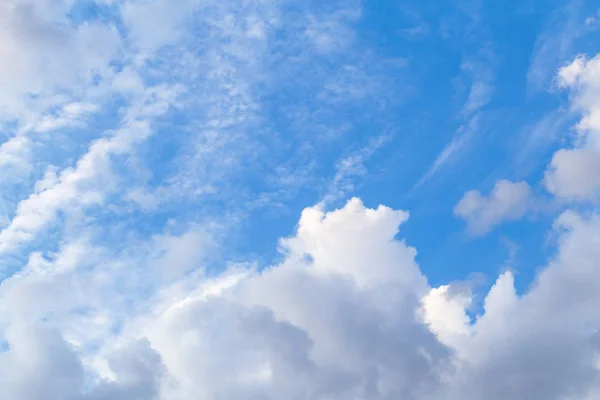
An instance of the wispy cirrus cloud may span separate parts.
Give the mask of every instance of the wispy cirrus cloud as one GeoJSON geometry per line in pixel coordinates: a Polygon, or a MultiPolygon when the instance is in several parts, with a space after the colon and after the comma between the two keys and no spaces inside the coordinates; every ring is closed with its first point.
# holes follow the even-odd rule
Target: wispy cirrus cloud
{"type": "Polygon", "coordinates": [[[546,26],[543,32],[538,36],[527,73],[528,87],[530,95],[541,90],[550,88],[553,79],[557,70],[571,55],[574,43],[584,30],[581,23],[583,18],[582,12],[584,1],[574,0],[565,3],[562,8],[554,12],[551,18],[546,22],[546,26]]]}
{"type": "Polygon", "coordinates": [[[429,180],[445,165],[453,160],[459,153],[468,148],[481,132],[482,109],[491,101],[494,91],[494,61],[495,56],[491,48],[488,46],[481,49],[477,56],[462,63],[461,70],[470,80],[470,84],[467,97],[458,114],[460,125],[452,136],[450,141],[441,151],[427,170],[414,187],[417,188],[429,180]]]}

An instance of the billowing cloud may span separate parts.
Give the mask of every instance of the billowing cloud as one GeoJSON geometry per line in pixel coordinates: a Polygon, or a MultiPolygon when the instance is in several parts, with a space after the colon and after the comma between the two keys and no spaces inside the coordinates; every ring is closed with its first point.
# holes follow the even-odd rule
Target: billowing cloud
{"type": "Polygon", "coordinates": [[[579,57],[559,71],[558,82],[561,87],[570,89],[571,95],[572,108],[583,116],[576,127],[577,136],[574,141],[575,147],[568,149],[561,149],[554,154],[545,176],[545,186],[552,193],[561,198],[568,200],[597,200],[600,188],[600,125],[600,55],[590,59],[579,57]]]}
{"type": "MultiPolygon", "coordinates": [[[[502,274],[485,298],[483,312],[472,321],[467,315],[472,296],[452,285],[431,289],[415,261],[416,251],[395,237],[408,214],[385,207],[368,209],[356,198],[338,210],[326,213],[314,207],[304,210],[295,235],[281,241],[284,261],[262,271],[239,266],[214,277],[185,277],[187,289],[177,282],[151,302],[147,312],[131,314],[113,345],[105,342],[92,358],[107,360],[90,364],[88,351],[75,338],[72,325],[54,325],[52,320],[32,325],[15,312],[4,334],[8,349],[0,356],[0,394],[33,400],[45,398],[48,388],[63,399],[251,399],[303,398],[328,399],[356,398],[389,399],[542,399],[582,398],[599,384],[597,332],[600,316],[595,306],[600,299],[597,242],[600,238],[600,216],[587,219],[569,211],[555,221],[558,251],[552,262],[539,274],[533,286],[521,296],[516,293],[511,272],[502,274]],[[97,377],[91,386],[84,377],[92,372],[97,377]]],[[[3,305],[15,291],[15,285],[26,285],[57,268],[48,263],[45,270],[32,270],[28,277],[7,279],[0,288],[3,305]]],[[[57,307],[61,300],[50,297],[44,300],[48,315],[79,312],[57,307]]],[[[182,235],[180,244],[170,237],[162,246],[177,246],[190,240],[182,235]]],[[[49,286],[63,284],[65,280],[57,280],[49,286]]]]}

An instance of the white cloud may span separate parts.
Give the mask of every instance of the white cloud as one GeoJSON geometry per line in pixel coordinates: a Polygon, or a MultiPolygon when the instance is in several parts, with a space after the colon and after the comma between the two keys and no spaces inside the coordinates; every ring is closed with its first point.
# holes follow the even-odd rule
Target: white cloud
{"type": "Polygon", "coordinates": [[[102,381],[91,390],[81,391],[85,384],[85,369],[78,356],[71,346],[62,337],[58,331],[39,325],[13,325],[7,332],[7,339],[11,350],[0,354],[0,393],[3,397],[30,400],[45,399],[50,393],[57,398],[68,400],[140,400],[156,398],[159,388],[157,387],[162,371],[159,357],[143,342],[133,342],[109,359],[109,363],[112,369],[119,374],[113,381],[102,381]]]}
{"type": "Polygon", "coordinates": [[[485,300],[485,314],[477,320],[469,345],[458,351],[472,364],[463,369],[464,376],[456,381],[466,385],[457,391],[467,398],[513,399],[544,398],[554,399],[579,397],[598,382],[599,374],[596,363],[599,347],[593,343],[599,322],[598,313],[591,303],[597,301],[598,265],[598,252],[595,245],[600,233],[597,215],[588,221],[573,213],[568,213],[558,218],[556,228],[559,238],[558,253],[552,262],[540,273],[531,289],[519,298],[515,293],[512,274],[506,272],[500,278],[485,300]]]}
{"type": "Polygon", "coordinates": [[[285,397],[344,398],[364,395],[370,398],[380,398],[413,392],[426,392],[436,386],[430,363],[437,364],[445,350],[424,327],[417,322],[413,313],[420,295],[426,293],[427,285],[414,260],[415,251],[394,239],[398,224],[406,219],[407,214],[384,207],[366,209],[358,199],[353,199],[342,209],[326,214],[314,207],[303,211],[296,236],[282,241],[281,245],[287,255],[282,264],[240,280],[233,287],[213,296],[196,296],[175,302],[159,317],[155,316],[145,330],[151,343],[164,357],[165,366],[179,378],[181,385],[177,393],[183,400],[203,395],[209,398],[281,398],[285,397]],[[396,352],[403,357],[387,357],[388,352],[396,352]],[[236,361],[230,360],[230,354],[236,354],[236,361]]]}
{"type": "Polygon", "coordinates": [[[12,179],[10,178],[18,177],[29,172],[31,168],[29,161],[30,151],[30,141],[26,136],[20,135],[11,138],[0,145],[0,167],[4,170],[8,169],[15,174],[7,173],[2,178],[3,182],[12,179]]]}
{"type": "MultiPolygon", "coordinates": [[[[431,289],[414,261],[416,251],[397,238],[398,226],[408,215],[382,206],[369,210],[356,198],[343,208],[327,213],[313,207],[304,210],[295,235],[282,241],[283,262],[261,271],[239,267],[211,278],[193,274],[161,290],[146,313],[140,304],[120,317],[114,290],[98,291],[99,278],[105,290],[140,273],[135,264],[162,263],[162,256],[143,251],[123,265],[123,260],[102,261],[102,252],[90,258],[89,243],[66,248],[51,261],[31,261],[31,273],[6,280],[0,287],[0,314],[8,349],[0,355],[0,396],[30,400],[44,399],[50,387],[55,395],[67,399],[158,399],[162,400],[280,398],[342,399],[351,398],[388,399],[394,398],[459,400],[470,399],[561,400],[596,390],[600,377],[596,362],[600,349],[593,340],[600,318],[596,305],[600,298],[597,242],[600,237],[600,216],[587,219],[570,212],[557,219],[558,253],[552,262],[541,272],[529,292],[517,296],[511,272],[502,274],[484,300],[484,313],[471,322],[466,313],[472,298],[451,285],[431,289]],[[121,333],[95,336],[80,326],[87,318],[80,311],[85,304],[93,304],[96,315],[112,306],[125,324],[121,333]],[[32,324],[16,294],[27,289],[39,303],[32,306],[47,322],[32,324]],[[50,289],[64,292],[63,296],[42,295],[50,289]],[[29,285],[42,279],[46,283],[35,290],[29,285]],[[84,344],[93,337],[101,348],[84,344]],[[106,264],[122,266],[105,272],[106,264]],[[85,377],[96,370],[96,381],[85,377]],[[59,264],[78,268],[56,269],[59,264]],[[92,270],[80,264],[87,259],[92,270]]],[[[179,245],[190,248],[186,234],[179,241],[167,236],[161,244],[177,252],[179,245]]],[[[177,262],[178,256],[164,263],[177,262]]]]}
{"type": "Polygon", "coordinates": [[[93,104],[81,102],[74,102],[65,105],[56,115],[46,115],[38,122],[35,128],[36,132],[43,132],[71,126],[82,126],[82,124],[84,117],[98,110],[97,106],[93,104]]]}
{"type": "Polygon", "coordinates": [[[179,236],[171,235],[159,235],[153,238],[152,249],[152,258],[156,259],[156,268],[160,270],[162,277],[167,281],[178,279],[187,274],[190,270],[197,269],[198,265],[201,265],[206,254],[210,253],[209,249],[213,248],[214,244],[208,235],[198,231],[191,230],[179,236]]]}
{"type": "Polygon", "coordinates": [[[72,27],[65,23],[71,5],[69,1],[24,1],[4,2],[0,5],[0,76],[10,79],[3,79],[3,89],[0,98],[0,117],[16,119],[30,117],[32,103],[40,103],[60,89],[69,91],[82,84],[86,85],[93,79],[95,74],[102,76],[109,72],[109,63],[117,54],[121,45],[120,36],[114,26],[91,22],[72,27]]]}
{"type": "MultiPolygon", "coordinates": [[[[509,272],[502,274],[486,297],[484,303],[484,312],[469,326],[452,296],[438,307],[436,311],[451,310],[441,321],[451,320],[452,332],[466,332],[460,337],[452,336],[456,357],[453,362],[456,370],[446,377],[443,398],[456,399],[484,398],[489,399],[550,399],[581,398],[590,390],[596,388],[600,378],[597,362],[599,349],[596,339],[600,322],[598,312],[592,304],[597,298],[599,252],[595,244],[600,234],[598,215],[588,219],[569,211],[557,219],[554,232],[558,238],[558,252],[548,266],[540,272],[531,288],[520,296],[516,294],[513,275],[509,272]]],[[[437,293],[433,297],[445,298],[437,293]]]]}
{"type": "Polygon", "coordinates": [[[53,393],[65,399],[73,399],[77,396],[79,389],[83,382],[84,375],[77,356],[62,339],[59,332],[30,326],[13,325],[5,333],[11,350],[0,354],[0,392],[3,397],[24,399],[29,400],[42,399],[49,393],[53,393]]]}
{"type": "Polygon", "coordinates": [[[454,214],[467,222],[469,230],[475,234],[484,234],[503,221],[517,220],[522,218],[531,208],[533,204],[532,194],[529,186],[525,181],[517,182],[512,182],[505,180],[501,180],[496,182],[494,187],[488,196],[484,196],[478,190],[472,190],[464,194],[459,202],[454,209],[454,214]]]}
{"type": "MultiPolygon", "coordinates": [[[[48,153],[52,154],[56,149],[46,149],[57,144],[57,140],[46,140],[63,128],[70,127],[85,128],[87,116],[100,110],[106,99],[114,99],[108,87],[116,66],[112,63],[123,57],[123,45],[122,38],[114,23],[100,20],[74,21],[69,17],[75,2],[68,0],[18,0],[0,3],[0,75],[2,79],[2,92],[0,96],[0,126],[6,138],[0,147],[0,164],[3,170],[1,183],[3,192],[10,191],[14,203],[26,196],[29,180],[38,178],[38,166],[43,169],[45,160],[41,161],[48,153]]],[[[73,143],[64,143],[59,149],[69,148],[73,143]]],[[[12,213],[17,204],[11,204],[12,213]]],[[[87,135],[79,133],[79,137],[87,135]]]]}
{"type": "Polygon", "coordinates": [[[38,192],[32,193],[18,204],[16,214],[9,225],[0,231],[0,254],[12,251],[22,243],[32,240],[38,232],[54,220],[58,212],[67,208],[73,209],[99,204],[108,193],[114,190],[118,182],[111,170],[111,157],[117,157],[132,152],[136,146],[152,134],[151,123],[152,119],[165,113],[174,101],[181,89],[177,87],[166,87],[160,86],[147,89],[133,101],[130,109],[124,114],[123,125],[108,138],[103,138],[91,144],[89,150],[79,160],[74,168],[66,168],[60,173],[60,177],[50,185],[46,176],[37,188],[45,188],[38,192]]]}
{"type": "Polygon", "coordinates": [[[600,186],[600,153],[590,149],[561,149],[554,154],[548,169],[546,173],[544,182],[547,190],[559,197],[574,200],[596,200],[600,186]]]}
{"type": "Polygon", "coordinates": [[[575,140],[575,147],[570,149],[561,149],[555,153],[545,174],[544,183],[547,189],[556,196],[568,200],[597,200],[600,190],[600,174],[598,173],[600,166],[600,55],[588,60],[584,57],[578,57],[570,64],[560,69],[558,76],[558,83],[561,87],[568,88],[571,93],[571,101],[573,110],[581,114],[582,118],[576,127],[578,136],[575,140]]]}
{"type": "Polygon", "coordinates": [[[450,285],[444,285],[437,288],[433,288],[423,299],[423,303],[422,316],[423,320],[436,335],[441,342],[449,346],[454,347],[460,346],[466,335],[470,334],[471,326],[470,318],[466,312],[473,300],[471,294],[457,291],[450,285]]]}
{"type": "Polygon", "coordinates": [[[563,87],[567,87],[572,86],[576,84],[579,78],[585,70],[586,66],[586,60],[583,56],[579,56],[574,60],[570,64],[563,67],[558,71],[558,82],[559,86],[563,87]]]}

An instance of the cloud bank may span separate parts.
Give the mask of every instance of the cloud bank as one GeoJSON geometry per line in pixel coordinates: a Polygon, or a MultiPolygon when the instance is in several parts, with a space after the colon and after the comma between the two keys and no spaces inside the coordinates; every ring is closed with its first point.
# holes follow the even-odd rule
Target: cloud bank
{"type": "MultiPolygon", "coordinates": [[[[416,251],[397,237],[399,226],[409,214],[382,206],[370,210],[359,199],[352,199],[343,208],[326,213],[316,208],[304,209],[294,236],[281,240],[282,262],[260,271],[248,266],[237,266],[216,276],[188,276],[163,288],[147,305],[146,310],[127,319],[121,334],[100,343],[100,348],[90,353],[82,339],[92,342],[93,333],[82,329],[88,308],[107,308],[110,302],[95,304],[89,293],[103,280],[104,268],[95,267],[84,273],[78,259],[88,256],[89,250],[64,249],[52,260],[32,260],[22,273],[4,281],[0,289],[1,303],[11,311],[2,313],[7,350],[0,355],[0,393],[6,398],[43,399],[50,390],[57,399],[183,399],[296,398],[447,399],[484,398],[542,399],[591,398],[600,381],[598,365],[599,345],[596,329],[600,320],[596,305],[600,299],[597,242],[600,238],[600,215],[587,219],[571,211],[560,216],[555,222],[558,250],[552,261],[540,272],[530,290],[517,296],[511,272],[502,273],[485,297],[481,314],[472,319],[467,315],[472,296],[457,286],[430,287],[415,261],[416,251]],[[47,315],[47,322],[41,323],[34,315],[47,315]],[[73,322],[59,322],[61,317],[73,322]]],[[[175,247],[189,238],[170,239],[164,244],[175,247]]]]}

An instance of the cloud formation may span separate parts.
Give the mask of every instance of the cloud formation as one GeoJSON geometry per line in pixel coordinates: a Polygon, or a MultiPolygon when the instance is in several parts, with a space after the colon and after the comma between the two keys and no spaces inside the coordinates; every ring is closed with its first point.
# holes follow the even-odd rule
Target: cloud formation
{"type": "MultiPolygon", "coordinates": [[[[452,285],[431,289],[415,261],[415,250],[396,238],[398,227],[407,217],[407,213],[383,207],[368,209],[356,198],[340,209],[326,213],[316,208],[305,208],[294,236],[282,240],[283,262],[261,271],[249,267],[235,267],[213,278],[198,277],[191,283],[175,282],[150,302],[146,312],[129,317],[114,346],[104,341],[98,354],[107,355],[105,364],[90,363],[72,325],[53,325],[59,314],[79,315],[82,303],[73,308],[57,296],[43,299],[48,322],[31,324],[29,314],[14,311],[3,336],[8,348],[0,357],[1,396],[41,400],[51,389],[58,399],[177,399],[300,398],[445,399],[484,398],[543,399],[585,398],[599,383],[597,325],[600,321],[595,305],[599,300],[596,240],[600,240],[600,216],[586,219],[570,211],[556,220],[558,251],[551,263],[539,273],[534,285],[523,295],[516,295],[512,273],[503,273],[485,297],[482,313],[472,321],[467,313],[472,295],[452,285]],[[91,372],[97,377],[90,388],[86,375],[91,372]]],[[[23,304],[11,301],[18,292],[39,281],[46,290],[64,290],[65,275],[73,277],[81,272],[60,269],[58,261],[41,269],[31,264],[27,274],[6,280],[0,287],[1,303],[23,308],[23,304]]],[[[75,280],[76,290],[89,290],[103,271],[98,268],[89,281],[75,280]]],[[[179,246],[173,238],[163,245],[179,246]]]]}
{"type": "MultiPolygon", "coordinates": [[[[106,0],[13,0],[0,3],[0,366],[0,399],[37,400],[183,400],[284,399],[537,400],[596,399],[600,392],[600,264],[600,214],[594,209],[563,211],[551,229],[553,254],[528,288],[518,293],[512,272],[501,273],[484,296],[462,281],[434,286],[404,230],[410,212],[385,206],[368,207],[377,192],[344,202],[357,189],[356,178],[367,180],[373,159],[396,139],[387,116],[400,72],[415,60],[384,56],[368,46],[356,27],[372,16],[361,1],[228,1],[106,0]],[[252,212],[284,208],[295,202],[274,229],[252,212]],[[276,253],[271,259],[246,254],[256,252],[276,253]],[[260,226],[250,233],[240,228],[252,222],[260,226]]],[[[543,183],[558,199],[594,201],[598,193],[600,60],[582,57],[560,70],[558,84],[570,92],[573,111],[582,117],[572,146],[555,153],[543,183]]],[[[482,116],[496,95],[495,46],[479,43],[481,14],[466,8],[459,13],[467,16],[475,54],[461,55],[457,69],[466,79],[458,110],[460,126],[421,181],[430,179],[477,136],[482,116]]],[[[475,235],[486,233],[504,221],[521,219],[534,205],[529,183],[501,180],[487,195],[475,190],[466,193],[453,210],[475,235]]]]}
{"type": "Polygon", "coordinates": [[[533,196],[529,185],[525,181],[513,182],[506,180],[499,180],[494,186],[488,196],[484,196],[478,190],[472,190],[464,194],[454,209],[454,214],[458,217],[463,219],[467,222],[468,228],[473,234],[484,234],[503,221],[517,220],[521,218],[531,209],[534,204],[533,196]]]}
{"type": "Polygon", "coordinates": [[[575,128],[577,137],[573,140],[575,147],[568,149],[561,149],[554,154],[545,177],[545,186],[552,193],[567,200],[597,200],[600,188],[600,127],[600,57],[598,55],[590,59],[580,56],[568,65],[560,69],[558,76],[558,83],[560,87],[569,89],[572,97],[571,101],[573,110],[581,114],[582,118],[575,128]]]}

